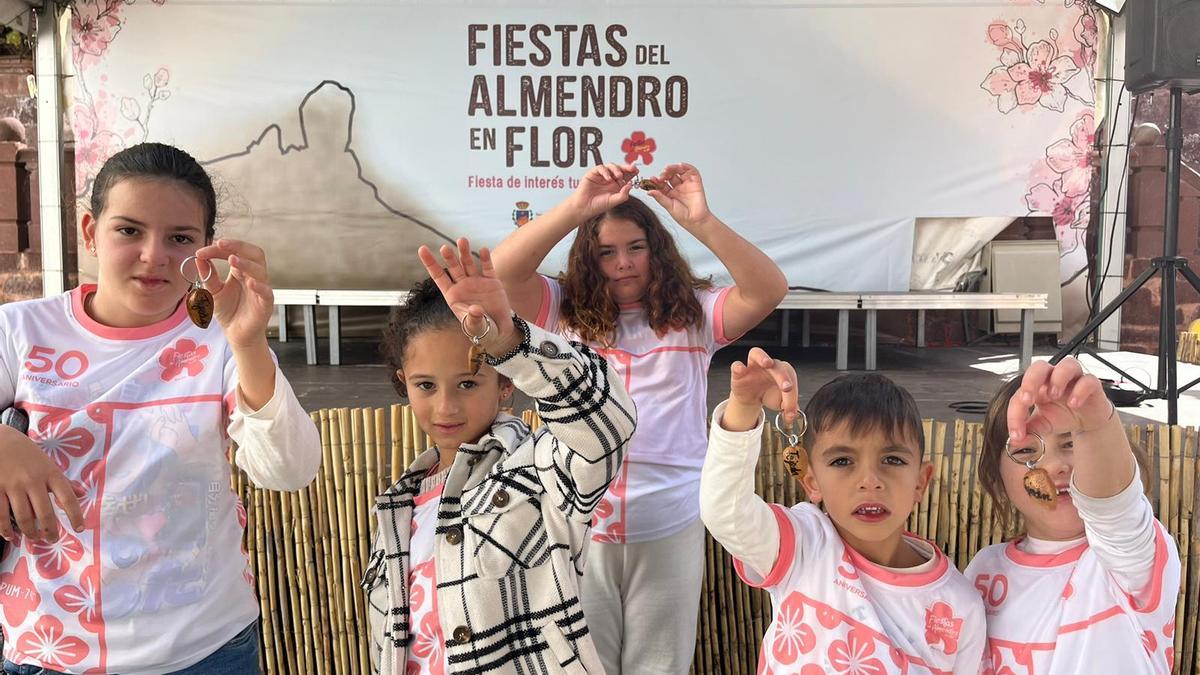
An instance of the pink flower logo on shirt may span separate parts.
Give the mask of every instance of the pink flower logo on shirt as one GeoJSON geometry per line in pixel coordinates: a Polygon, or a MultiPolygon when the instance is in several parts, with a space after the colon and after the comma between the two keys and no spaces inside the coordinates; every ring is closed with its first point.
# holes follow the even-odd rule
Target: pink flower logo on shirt
{"type": "Polygon", "coordinates": [[[826,606],[817,607],[817,614],[820,624],[826,629],[832,629],[838,626],[842,621],[840,616],[833,609],[826,606]]]}
{"type": "Polygon", "coordinates": [[[208,348],[205,344],[197,346],[193,340],[184,338],[177,341],[174,347],[167,347],[160,356],[159,363],[163,369],[161,379],[168,382],[182,377],[196,377],[204,370],[203,360],[210,354],[208,348]]]}
{"type": "Polygon", "coordinates": [[[831,666],[839,673],[845,673],[849,675],[886,675],[887,670],[882,661],[872,656],[875,649],[873,636],[863,628],[856,627],[850,630],[846,640],[836,640],[829,646],[828,655],[831,666]]]}
{"type": "Polygon", "coordinates": [[[97,607],[98,576],[96,566],[91,566],[82,574],[79,586],[68,585],[60,588],[53,594],[58,605],[68,612],[79,615],[80,624],[87,630],[98,633],[103,625],[97,607]]]}
{"type": "Polygon", "coordinates": [[[26,654],[52,668],[59,669],[77,664],[85,658],[89,650],[85,642],[78,637],[66,635],[62,623],[53,616],[46,615],[41,617],[35,625],[33,631],[24,633],[17,641],[16,647],[22,654],[26,654]]]}
{"type": "Polygon", "coordinates": [[[31,580],[29,573],[29,564],[27,558],[19,558],[13,571],[0,574],[0,597],[4,615],[9,626],[19,625],[24,622],[28,614],[40,605],[41,598],[31,580]]]}
{"type": "Polygon", "coordinates": [[[29,541],[28,546],[29,550],[37,558],[36,567],[41,576],[46,579],[56,579],[61,577],[69,571],[72,561],[78,561],[82,559],[84,552],[84,547],[78,538],[60,527],[60,535],[57,541],[51,542],[29,541]]]}
{"type": "Polygon", "coordinates": [[[799,594],[791,593],[783,604],[776,619],[776,626],[772,643],[772,654],[778,662],[786,665],[794,663],[801,653],[809,653],[815,646],[815,635],[813,629],[803,622],[803,603],[799,594]]]}
{"type": "Polygon", "coordinates": [[[428,672],[434,675],[442,675],[444,671],[444,660],[441,653],[442,642],[440,627],[436,615],[432,612],[428,612],[421,622],[420,629],[414,637],[413,651],[415,656],[423,659],[427,659],[429,668],[428,672]]]}
{"type": "Polygon", "coordinates": [[[34,442],[38,443],[60,470],[67,471],[73,458],[84,457],[94,446],[94,435],[84,428],[71,426],[70,416],[61,416],[56,418],[45,417],[36,428],[30,432],[30,437],[34,442]]]}
{"type": "Polygon", "coordinates": [[[925,640],[932,647],[936,647],[940,642],[943,646],[942,650],[948,655],[956,654],[958,639],[961,631],[963,620],[954,616],[952,607],[944,602],[938,602],[926,609],[925,622],[925,640]]]}

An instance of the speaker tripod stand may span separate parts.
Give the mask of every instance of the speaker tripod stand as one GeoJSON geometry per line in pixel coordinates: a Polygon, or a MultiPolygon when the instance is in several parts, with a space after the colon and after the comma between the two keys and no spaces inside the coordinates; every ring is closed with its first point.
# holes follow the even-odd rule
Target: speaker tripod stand
{"type": "Polygon", "coordinates": [[[1189,266],[1187,259],[1178,254],[1178,226],[1183,135],[1181,127],[1182,107],[1182,89],[1176,85],[1170,88],[1170,110],[1167,146],[1166,195],[1163,252],[1162,256],[1153,258],[1149,267],[1105,307],[1050,360],[1052,364],[1077,351],[1085,351],[1134,384],[1142,391],[1142,399],[1157,398],[1166,400],[1168,407],[1168,425],[1178,425],[1178,394],[1200,383],[1200,378],[1178,387],[1176,370],[1177,328],[1175,318],[1177,273],[1200,294],[1200,278],[1189,266]],[[1099,326],[1152,278],[1160,274],[1162,284],[1158,344],[1158,376],[1155,387],[1150,387],[1109,362],[1094,349],[1084,343],[1099,326]]]}

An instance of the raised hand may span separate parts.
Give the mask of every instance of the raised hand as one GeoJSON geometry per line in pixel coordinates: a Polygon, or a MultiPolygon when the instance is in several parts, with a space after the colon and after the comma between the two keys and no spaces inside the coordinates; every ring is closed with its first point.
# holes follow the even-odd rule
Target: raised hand
{"type": "Polygon", "coordinates": [[[488,248],[480,249],[478,267],[471,253],[467,238],[458,238],[456,250],[448,245],[440,247],[441,262],[426,245],[419,248],[418,255],[428,274],[438,287],[447,303],[458,319],[463,322],[467,331],[474,335],[487,335],[481,341],[481,345],[490,355],[501,356],[519,344],[520,338],[512,321],[512,309],[503,286],[496,277],[488,248]],[[488,330],[487,317],[494,323],[494,328],[488,330]]]}
{"type": "Polygon", "coordinates": [[[611,163],[595,166],[586,173],[570,199],[571,203],[581,214],[586,219],[607,211],[627,200],[632,186],[631,179],[638,174],[638,169],[630,164],[620,164],[611,163]]]}
{"type": "Polygon", "coordinates": [[[731,402],[744,406],[759,409],[764,405],[773,410],[781,411],[785,422],[790,425],[798,415],[798,380],[796,370],[788,362],[773,359],[763,349],[755,347],[750,350],[745,363],[735,361],[731,367],[731,402]]]}
{"type": "Polygon", "coordinates": [[[214,315],[231,345],[236,348],[265,343],[267,324],[274,310],[273,291],[269,281],[265,252],[256,245],[233,239],[221,239],[196,251],[198,273],[202,277],[211,275],[206,285],[214,298],[214,315]],[[215,259],[227,260],[230,269],[227,277],[222,280],[210,261],[215,259]]]}
{"type": "Polygon", "coordinates": [[[1104,392],[1100,380],[1084,372],[1080,363],[1072,357],[1067,357],[1056,365],[1041,361],[1033,363],[1023,376],[1020,388],[1010,400],[1007,412],[1008,427],[1011,439],[1015,442],[1026,440],[1031,433],[1045,437],[1054,434],[1095,430],[1112,418],[1115,410],[1104,392]]]}
{"type": "Polygon", "coordinates": [[[663,189],[649,191],[650,196],[668,211],[674,220],[689,231],[707,221],[712,216],[707,203],[703,184],[699,171],[692,165],[684,163],[668,165],[658,177],[653,180],[663,189]]]}

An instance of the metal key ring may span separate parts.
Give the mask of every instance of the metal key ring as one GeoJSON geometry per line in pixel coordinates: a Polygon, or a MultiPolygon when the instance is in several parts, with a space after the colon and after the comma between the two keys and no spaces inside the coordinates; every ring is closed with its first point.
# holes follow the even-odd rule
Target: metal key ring
{"type": "Polygon", "coordinates": [[[803,410],[799,410],[795,411],[798,413],[800,422],[800,429],[798,433],[790,433],[784,430],[782,422],[782,411],[777,413],[774,421],[774,425],[777,431],[788,440],[789,444],[793,446],[798,445],[801,439],[807,430],[808,424],[807,417],[803,410]]]}
{"type": "Polygon", "coordinates": [[[1011,437],[1007,438],[1005,442],[1005,451],[1010,460],[1023,465],[1031,469],[1035,467],[1045,455],[1046,451],[1046,444],[1044,438],[1039,434],[1035,432],[1028,432],[1028,435],[1037,439],[1040,445],[1040,450],[1035,459],[1022,461],[1013,456],[1013,452],[1016,450],[1024,449],[1024,446],[1017,448],[1012,448],[1012,441],[1011,437]]]}
{"type": "Polygon", "coordinates": [[[199,261],[197,256],[193,255],[186,258],[181,262],[180,269],[181,276],[190,284],[204,284],[210,279],[213,272],[213,265],[208,262],[208,273],[201,279],[200,274],[199,261]],[[185,271],[187,262],[195,260],[196,280],[189,279],[185,271]]]}
{"type": "Polygon", "coordinates": [[[485,313],[483,317],[485,321],[485,329],[483,333],[479,335],[475,335],[469,332],[466,325],[466,321],[470,317],[469,313],[464,316],[460,322],[463,333],[474,345],[479,345],[484,338],[489,334],[493,326],[493,322],[490,317],[485,313]]]}

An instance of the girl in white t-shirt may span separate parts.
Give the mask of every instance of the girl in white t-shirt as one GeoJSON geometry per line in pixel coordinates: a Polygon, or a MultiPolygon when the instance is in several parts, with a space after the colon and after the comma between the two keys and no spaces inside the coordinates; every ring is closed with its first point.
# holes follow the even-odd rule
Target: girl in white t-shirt
{"type": "Polygon", "coordinates": [[[246,512],[230,488],[229,440],[238,443],[237,462],[260,487],[281,490],[300,489],[314,478],[321,458],[319,434],[275,363],[264,334],[274,304],[264,251],[248,243],[225,239],[213,242],[216,201],[210,178],[191,156],[167,144],[145,143],[120,151],[106,162],[92,186],[91,211],[82,218],[83,242],[98,262],[98,280],[59,296],[0,306],[0,409],[15,406],[29,415],[29,436],[0,426],[0,533],[10,543],[0,563],[5,672],[240,673],[258,672],[258,604],[242,542],[246,512]],[[188,318],[186,277],[208,277],[213,324],[205,329],[188,318]],[[227,260],[231,271],[223,279],[210,261],[227,260]],[[10,527],[10,512],[20,529],[10,527]]]}
{"type": "Polygon", "coordinates": [[[809,464],[800,479],[810,500],[790,507],[767,503],[753,491],[764,423],[763,406],[780,411],[788,424],[799,417],[795,369],[755,347],[744,363],[733,363],[730,399],[718,405],[712,416],[710,443],[701,481],[701,516],[712,534],[734,557],[737,573],[748,585],[766,589],[772,597],[773,618],[763,639],[758,672],[777,675],[839,673],[930,675],[934,674],[975,675],[985,643],[983,608],[972,587],[934,544],[903,531],[910,514],[926,489],[933,467],[921,459],[924,442],[920,415],[911,395],[880,374],[843,375],[816,391],[805,410],[804,455],[809,464]]]}
{"type": "Polygon", "coordinates": [[[598,507],[582,589],[584,609],[607,673],[684,674],[691,664],[703,571],[704,530],[699,518],[699,477],[707,441],[707,372],[712,355],[763,320],[786,295],[787,281],[775,262],[710,212],[700,172],[688,164],[673,164],[640,186],[685,230],[706,246],[726,268],[735,285],[719,288],[695,275],[653,209],[629,194],[639,170],[631,165],[607,164],[590,169],[570,198],[520,227],[495,250],[496,268],[517,313],[531,322],[583,342],[605,356],[621,377],[638,408],[640,421],[623,468],[598,507]],[[576,230],[565,271],[555,279],[538,275],[537,270],[554,245],[576,230]]]}
{"type": "Polygon", "coordinates": [[[1023,518],[1027,533],[1011,541],[980,550],[965,572],[983,598],[987,614],[989,647],[982,669],[987,674],[1027,673],[1038,675],[1065,673],[1170,673],[1174,655],[1175,610],[1180,581],[1180,561],[1174,540],[1155,516],[1143,489],[1144,470],[1097,378],[1085,374],[1077,361],[1069,356],[1055,366],[1039,361],[995,394],[985,421],[985,439],[979,467],[980,482],[1007,515],[1013,507],[1023,518]]]}

